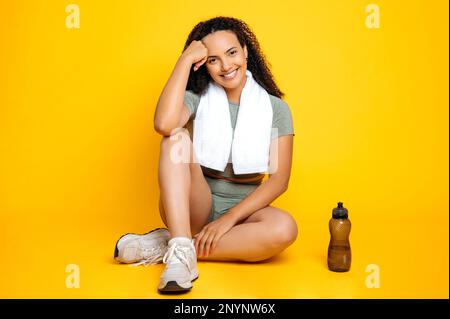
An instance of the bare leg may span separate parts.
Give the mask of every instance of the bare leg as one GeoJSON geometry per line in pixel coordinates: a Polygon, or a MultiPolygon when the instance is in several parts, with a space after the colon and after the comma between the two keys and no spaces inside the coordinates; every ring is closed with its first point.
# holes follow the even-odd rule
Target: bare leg
{"type": "Polygon", "coordinates": [[[211,191],[202,173],[200,166],[196,162],[191,140],[187,131],[182,129],[175,134],[175,138],[163,137],[161,142],[158,175],[158,179],[160,190],[160,213],[163,221],[167,226],[172,237],[180,236],[185,237],[192,238],[192,232],[196,233],[205,225],[210,214],[212,202],[211,191]]]}
{"type": "MultiPolygon", "coordinates": [[[[206,257],[198,256],[198,260],[240,261],[260,261],[271,257],[279,253],[293,243],[297,237],[298,232],[296,223],[290,214],[274,207],[268,206],[254,213],[250,216],[242,223],[235,226],[220,239],[215,250],[206,257]]],[[[198,255],[203,252],[199,249],[198,255]]]]}

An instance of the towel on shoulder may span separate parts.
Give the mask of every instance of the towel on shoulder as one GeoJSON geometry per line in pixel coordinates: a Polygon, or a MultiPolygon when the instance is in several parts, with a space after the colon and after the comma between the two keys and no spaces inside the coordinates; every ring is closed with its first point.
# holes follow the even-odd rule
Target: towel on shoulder
{"type": "Polygon", "coordinates": [[[241,94],[240,103],[234,134],[231,124],[228,99],[224,88],[212,81],[210,82],[205,94],[201,96],[194,123],[193,136],[193,146],[198,162],[203,166],[223,172],[228,162],[230,151],[232,152],[232,166],[235,174],[263,173],[268,171],[273,112],[268,92],[254,80],[251,72],[247,69],[246,74],[247,78],[246,83],[241,94]]]}

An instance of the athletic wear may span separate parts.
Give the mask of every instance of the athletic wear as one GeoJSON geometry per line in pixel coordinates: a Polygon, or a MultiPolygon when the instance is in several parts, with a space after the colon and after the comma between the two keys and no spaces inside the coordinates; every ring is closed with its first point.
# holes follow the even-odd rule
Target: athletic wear
{"type": "MultiPolygon", "coordinates": [[[[201,166],[203,174],[211,189],[213,202],[212,209],[209,221],[215,220],[237,204],[257,188],[263,181],[265,174],[234,174],[230,151],[229,161],[224,172],[213,170],[209,168],[201,166]]],[[[269,94],[273,111],[273,115],[272,128],[276,128],[272,133],[272,139],[286,135],[294,135],[293,122],[289,106],[281,99],[275,96],[269,94]]],[[[189,132],[192,139],[193,136],[193,122],[201,97],[190,90],[186,90],[184,97],[184,103],[190,111],[190,119],[185,127],[189,132]]],[[[233,132],[235,128],[238,115],[239,105],[228,100],[233,132]]]]}
{"type": "MultiPolygon", "coordinates": [[[[295,136],[292,117],[290,109],[287,103],[281,99],[275,96],[269,94],[270,99],[273,112],[272,123],[272,128],[276,128],[272,132],[272,139],[286,135],[291,135],[295,136]]],[[[196,94],[190,90],[185,90],[184,103],[187,107],[190,113],[190,118],[186,126],[192,139],[193,135],[193,121],[195,118],[198,106],[200,102],[200,95],[196,94]]],[[[201,166],[205,176],[209,171],[213,171],[216,174],[228,177],[238,178],[264,177],[265,174],[254,173],[252,174],[243,174],[235,175],[231,164],[232,162],[232,154],[230,153],[228,161],[229,163],[226,167],[224,172],[214,170],[201,166]]],[[[234,132],[238,115],[239,105],[228,100],[232,128],[234,132]]]]}
{"type": "Polygon", "coordinates": [[[159,292],[163,293],[166,292],[181,292],[190,290],[192,287],[192,281],[198,278],[199,274],[197,268],[197,258],[194,244],[194,240],[186,237],[174,237],[168,241],[168,249],[162,260],[166,265],[165,269],[160,278],[160,282],[158,288],[159,292]]]}
{"type": "Polygon", "coordinates": [[[168,229],[164,228],[158,228],[142,235],[130,233],[124,235],[117,241],[115,249],[114,257],[116,261],[129,264],[135,263],[135,265],[151,265],[161,263],[164,255],[167,251],[167,243],[170,237],[168,229]]]}

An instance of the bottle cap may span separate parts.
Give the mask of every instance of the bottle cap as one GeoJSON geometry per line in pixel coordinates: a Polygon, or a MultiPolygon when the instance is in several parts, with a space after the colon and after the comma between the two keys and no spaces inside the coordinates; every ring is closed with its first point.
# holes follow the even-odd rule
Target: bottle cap
{"type": "Polygon", "coordinates": [[[343,203],[342,202],[338,202],[338,206],[337,207],[333,209],[332,216],[333,218],[338,219],[344,219],[348,218],[348,211],[347,209],[343,207],[343,203]]]}

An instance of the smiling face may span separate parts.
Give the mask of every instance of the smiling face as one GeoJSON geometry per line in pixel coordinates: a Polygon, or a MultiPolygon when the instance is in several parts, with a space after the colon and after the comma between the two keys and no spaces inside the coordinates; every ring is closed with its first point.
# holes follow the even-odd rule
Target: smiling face
{"type": "Polygon", "coordinates": [[[248,55],[246,47],[242,48],[236,35],[230,31],[220,30],[203,37],[202,41],[208,50],[208,57],[205,65],[209,74],[213,80],[224,88],[227,92],[236,91],[236,90],[240,92],[246,83],[246,77],[247,63],[246,59],[248,55]]]}

